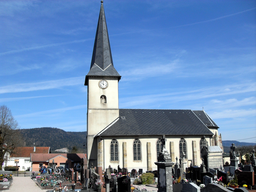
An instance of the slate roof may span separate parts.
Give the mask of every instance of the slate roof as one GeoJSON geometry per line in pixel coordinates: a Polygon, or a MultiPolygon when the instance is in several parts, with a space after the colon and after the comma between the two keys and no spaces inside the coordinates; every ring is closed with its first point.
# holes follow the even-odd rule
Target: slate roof
{"type": "Polygon", "coordinates": [[[50,152],[50,147],[36,147],[36,151],[34,152],[34,147],[17,147],[13,150],[15,151],[11,154],[11,157],[30,157],[31,152],[32,153],[46,153],[46,154],[50,152]]]}
{"type": "Polygon", "coordinates": [[[208,151],[212,153],[217,153],[221,152],[222,154],[223,150],[218,146],[208,146],[208,151]]]}
{"type": "Polygon", "coordinates": [[[109,39],[107,27],[105,15],[103,4],[103,2],[102,1],[100,11],[97,28],[95,39],[91,64],[90,70],[85,79],[85,85],[88,85],[88,77],[117,77],[119,81],[121,77],[114,67],[113,65],[113,61],[111,51],[109,39]]]}
{"type": "Polygon", "coordinates": [[[213,134],[198,116],[191,110],[165,110],[143,109],[119,109],[119,117],[108,126],[102,131],[95,136],[153,136],[168,135],[185,136],[192,135],[209,136],[213,134]]]}
{"type": "Polygon", "coordinates": [[[215,122],[211,119],[207,113],[204,112],[206,111],[200,110],[194,110],[193,112],[197,115],[208,128],[219,128],[215,122]]]}

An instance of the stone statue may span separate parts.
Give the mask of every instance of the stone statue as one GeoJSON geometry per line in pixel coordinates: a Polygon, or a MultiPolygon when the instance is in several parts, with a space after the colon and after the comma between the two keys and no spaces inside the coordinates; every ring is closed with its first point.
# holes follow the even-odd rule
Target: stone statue
{"type": "Polygon", "coordinates": [[[161,139],[162,147],[161,151],[163,152],[163,149],[165,149],[165,144],[166,138],[165,140],[165,135],[163,135],[161,139]]]}
{"type": "Polygon", "coordinates": [[[230,148],[230,159],[236,159],[236,150],[235,152],[236,148],[234,143],[232,143],[232,146],[230,148]]]}

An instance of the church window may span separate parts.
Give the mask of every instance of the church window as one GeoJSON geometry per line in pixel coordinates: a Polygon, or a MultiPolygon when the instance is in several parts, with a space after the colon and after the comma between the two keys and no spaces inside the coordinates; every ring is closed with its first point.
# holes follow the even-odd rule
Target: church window
{"type": "Polygon", "coordinates": [[[101,95],[100,99],[102,104],[103,104],[107,103],[107,99],[105,95],[101,95]]]}
{"type": "Polygon", "coordinates": [[[161,153],[162,147],[162,143],[161,139],[158,139],[157,144],[156,148],[157,146],[157,156],[158,158],[160,151],[161,153]]]}
{"type": "Polygon", "coordinates": [[[141,143],[139,139],[135,139],[133,145],[134,160],[141,160],[141,143]]]}
{"type": "Polygon", "coordinates": [[[184,158],[183,157],[183,154],[186,159],[187,157],[187,149],[186,142],[184,138],[181,138],[179,145],[180,155],[180,159],[184,158]]]}
{"type": "Polygon", "coordinates": [[[118,161],[118,143],[116,139],[113,139],[111,142],[111,147],[110,145],[111,149],[111,161],[118,161]]]}

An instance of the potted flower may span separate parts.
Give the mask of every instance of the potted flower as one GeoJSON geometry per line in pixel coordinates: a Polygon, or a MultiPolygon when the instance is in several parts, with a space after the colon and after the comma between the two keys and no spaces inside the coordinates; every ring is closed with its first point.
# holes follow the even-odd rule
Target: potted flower
{"type": "Polygon", "coordinates": [[[234,179],[230,181],[229,186],[233,188],[238,188],[239,187],[238,182],[237,176],[235,175],[234,179]]]}
{"type": "Polygon", "coordinates": [[[99,179],[97,179],[95,183],[96,187],[97,187],[98,191],[101,190],[101,185],[104,183],[99,179]]]}
{"type": "Polygon", "coordinates": [[[3,178],[4,178],[3,174],[0,174],[0,182],[3,182],[3,178]]]}

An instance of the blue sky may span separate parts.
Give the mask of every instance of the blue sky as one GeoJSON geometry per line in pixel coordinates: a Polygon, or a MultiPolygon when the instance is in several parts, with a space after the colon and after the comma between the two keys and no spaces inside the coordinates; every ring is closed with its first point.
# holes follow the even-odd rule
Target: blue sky
{"type": "MultiPolygon", "coordinates": [[[[171,0],[105,0],[104,5],[114,65],[122,77],[119,83],[119,108],[172,109],[180,109],[205,110],[219,126],[223,140],[237,140],[245,142],[256,142],[256,8],[256,1],[252,0],[171,0]]],[[[0,105],[5,105],[11,110],[14,117],[19,122],[19,128],[52,127],[60,128],[66,131],[86,131],[87,90],[84,84],[84,79],[89,70],[100,6],[100,0],[0,0],[0,105]]]]}

